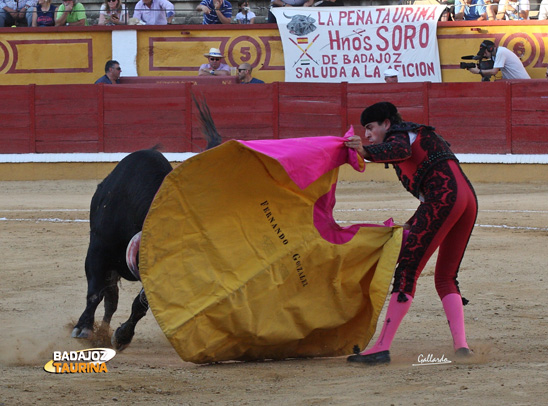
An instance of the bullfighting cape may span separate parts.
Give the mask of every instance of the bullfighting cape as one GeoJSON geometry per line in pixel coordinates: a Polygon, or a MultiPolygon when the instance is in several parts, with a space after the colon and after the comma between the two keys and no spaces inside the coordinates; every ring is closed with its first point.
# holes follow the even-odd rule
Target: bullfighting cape
{"type": "Polygon", "coordinates": [[[387,294],[402,242],[402,228],[361,224],[342,228],[333,219],[338,166],[348,162],[357,170],[364,170],[365,164],[354,151],[344,146],[345,137],[312,137],[295,139],[255,141],[230,141],[186,160],[168,175],[157,194],[144,224],[140,252],[140,268],[143,285],[152,311],[164,333],[183,360],[198,363],[234,360],[280,359],[292,357],[338,356],[351,353],[354,345],[366,346],[372,336],[387,294]]]}

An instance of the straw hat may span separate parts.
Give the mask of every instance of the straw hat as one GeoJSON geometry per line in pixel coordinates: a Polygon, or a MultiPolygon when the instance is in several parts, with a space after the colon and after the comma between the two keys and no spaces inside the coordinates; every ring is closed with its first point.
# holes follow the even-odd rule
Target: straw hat
{"type": "Polygon", "coordinates": [[[219,49],[214,48],[210,48],[209,53],[204,54],[205,57],[217,57],[221,58],[224,57],[221,53],[219,49]]]}

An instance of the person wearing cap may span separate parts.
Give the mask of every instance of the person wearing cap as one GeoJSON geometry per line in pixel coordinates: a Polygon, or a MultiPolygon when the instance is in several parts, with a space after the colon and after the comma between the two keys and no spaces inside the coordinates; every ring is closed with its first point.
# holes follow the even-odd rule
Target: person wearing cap
{"type": "Polygon", "coordinates": [[[480,74],[482,77],[496,75],[500,70],[502,73],[502,79],[530,79],[529,75],[525,69],[521,60],[513,52],[506,48],[501,46],[495,46],[494,42],[485,39],[480,45],[479,53],[473,58],[477,60],[488,59],[494,60],[494,64],[492,69],[487,69],[483,70],[476,67],[467,69],[474,74],[480,74]]]}
{"type": "Polygon", "coordinates": [[[471,21],[480,21],[487,20],[487,12],[484,0],[455,0],[455,11],[454,13],[456,21],[462,20],[471,21]]]}
{"type": "Polygon", "coordinates": [[[164,25],[171,24],[175,13],[173,4],[167,0],[140,0],[135,7],[133,17],[142,21],[147,25],[164,25]]]}
{"type": "Polygon", "coordinates": [[[209,52],[203,55],[208,59],[208,63],[200,65],[198,76],[230,76],[230,66],[220,61],[224,58],[219,49],[211,48],[209,52]]]}
{"type": "Polygon", "coordinates": [[[345,142],[346,146],[355,150],[363,158],[373,162],[391,163],[404,187],[420,201],[416,211],[403,227],[409,232],[401,252],[395,272],[392,292],[381,332],[375,344],[369,349],[348,357],[348,361],[367,365],[386,364],[390,362],[390,346],[399,326],[409,309],[415,295],[417,281],[421,272],[434,252],[439,248],[435,270],[434,282],[449,324],[456,356],[469,357],[471,353],[466,339],[463,309],[466,299],[462,298],[457,280],[459,268],[477,217],[477,199],[473,187],[463,172],[448,143],[429,126],[403,121],[396,107],[388,102],[379,102],[368,107],[362,112],[360,122],[365,128],[365,135],[368,145],[363,144],[360,136],[354,135],[345,142]]]}
{"type": "Polygon", "coordinates": [[[399,73],[396,69],[390,68],[389,68],[385,70],[383,74],[385,82],[388,83],[398,83],[399,81],[398,77],[399,73]]]}
{"type": "Polygon", "coordinates": [[[226,0],[203,0],[197,5],[196,10],[203,13],[203,25],[214,24],[231,24],[232,10],[232,6],[230,2],[226,0]]]}
{"type": "Polygon", "coordinates": [[[238,79],[240,84],[264,84],[265,82],[259,79],[253,78],[252,75],[252,66],[248,63],[244,63],[238,66],[238,79]]]}

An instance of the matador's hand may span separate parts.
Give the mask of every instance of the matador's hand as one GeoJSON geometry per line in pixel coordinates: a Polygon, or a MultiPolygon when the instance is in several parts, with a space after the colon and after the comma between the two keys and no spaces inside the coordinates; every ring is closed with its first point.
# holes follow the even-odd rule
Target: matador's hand
{"type": "Polygon", "coordinates": [[[347,141],[345,141],[345,146],[347,146],[349,148],[354,149],[357,151],[362,149],[363,147],[363,145],[360,137],[356,135],[354,135],[347,139],[347,141]]]}

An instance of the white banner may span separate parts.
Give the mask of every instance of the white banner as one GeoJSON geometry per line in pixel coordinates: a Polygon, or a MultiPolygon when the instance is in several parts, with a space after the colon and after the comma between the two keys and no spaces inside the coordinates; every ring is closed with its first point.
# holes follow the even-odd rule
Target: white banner
{"type": "Polygon", "coordinates": [[[389,68],[397,69],[400,82],[442,82],[436,31],[438,19],[446,6],[426,5],[414,5],[410,6],[346,7],[278,7],[271,10],[276,17],[282,41],[285,61],[285,82],[326,82],[375,83],[384,82],[383,72],[389,68]]]}

